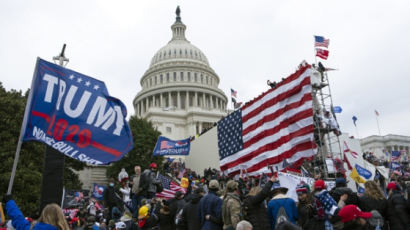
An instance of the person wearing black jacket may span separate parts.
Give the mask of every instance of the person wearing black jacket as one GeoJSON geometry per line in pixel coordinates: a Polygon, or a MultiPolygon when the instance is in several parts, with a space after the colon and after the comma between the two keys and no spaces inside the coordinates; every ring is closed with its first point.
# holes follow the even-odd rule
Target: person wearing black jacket
{"type": "Polygon", "coordinates": [[[205,195],[205,192],[203,188],[199,188],[194,191],[194,193],[191,197],[190,201],[184,207],[182,211],[182,215],[181,220],[176,229],[193,230],[201,230],[201,224],[199,219],[197,215],[198,208],[200,199],[205,195]]]}
{"type": "Polygon", "coordinates": [[[387,187],[388,195],[388,203],[387,216],[389,221],[390,229],[393,230],[402,230],[407,229],[409,222],[407,210],[407,203],[405,199],[398,190],[396,183],[392,182],[390,182],[387,187]]]}
{"type": "Polygon", "coordinates": [[[185,205],[185,201],[183,198],[184,194],[180,191],[178,191],[175,193],[175,197],[169,200],[168,200],[170,211],[170,215],[172,220],[173,220],[171,224],[172,224],[172,229],[174,229],[175,230],[176,228],[175,218],[178,213],[185,205]]]}
{"type": "MultiPolygon", "coordinates": [[[[359,198],[359,203],[358,207],[364,212],[371,212],[372,210],[376,210],[380,213],[382,217],[386,217],[387,215],[387,201],[383,194],[383,193],[378,184],[374,181],[367,181],[365,184],[365,190],[364,195],[359,198]]],[[[387,229],[387,224],[385,224],[384,226],[383,224],[383,229],[387,229]]]]}
{"type": "Polygon", "coordinates": [[[245,198],[242,205],[243,205],[246,213],[245,218],[247,220],[252,224],[254,230],[263,230],[270,229],[270,224],[268,219],[265,205],[264,200],[270,196],[271,188],[273,183],[276,179],[276,177],[271,177],[269,181],[265,185],[262,190],[259,186],[254,186],[249,193],[245,198]]]}

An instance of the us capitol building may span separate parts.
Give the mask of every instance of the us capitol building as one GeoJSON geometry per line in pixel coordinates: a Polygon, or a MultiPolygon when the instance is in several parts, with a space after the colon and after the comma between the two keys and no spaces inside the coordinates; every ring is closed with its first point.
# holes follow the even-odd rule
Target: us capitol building
{"type": "Polygon", "coordinates": [[[148,69],[141,78],[140,82],[142,89],[136,96],[133,101],[135,113],[140,118],[144,118],[152,122],[154,126],[162,133],[162,135],[174,140],[187,138],[200,133],[205,129],[212,127],[216,122],[226,115],[227,97],[222,90],[218,88],[220,80],[218,76],[210,66],[208,60],[202,51],[193,45],[186,39],[185,34],[186,27],[181,20],[179,6],[176,11],[176,22],[171,26],[172,32],[172,39],[153,56],[151,63],[148,69]]]}

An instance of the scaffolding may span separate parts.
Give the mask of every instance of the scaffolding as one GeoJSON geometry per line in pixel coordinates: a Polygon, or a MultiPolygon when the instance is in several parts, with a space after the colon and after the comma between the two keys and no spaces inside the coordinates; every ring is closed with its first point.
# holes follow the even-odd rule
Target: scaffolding
{"type": "Polygon", "coordinates": [[[335,173],[331,173],[329,173],[326,160],[331,160],[334,165],[336,157],[343,161],[343,154],[339,138],[341,132],[334,112],[333,101],[330,86],[328,75],[326,70],[320,62],[318,67],[313,69],[313,76],[318,79],[316,82],[312,81],[312,90],[314,114],[315,132],[315,139],[318,151],[316,161],[314,161],[314,166],[318,166],[324,173],[326,178],[332,177],[331,174],[335,177],[336,175],[336,167],[334,167],[335,173]],[[322,162],[319,164],[316,162],[322,162]]]}

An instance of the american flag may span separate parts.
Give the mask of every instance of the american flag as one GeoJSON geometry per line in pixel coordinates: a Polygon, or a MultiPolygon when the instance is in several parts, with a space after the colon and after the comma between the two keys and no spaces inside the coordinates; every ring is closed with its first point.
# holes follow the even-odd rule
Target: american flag
{"type": "Polygon", "coordinates": [[[156,193],[156,197],[158,198],[162,198],[167,200],[174,197],[176,192],[179,191],[180,191],[185,194],[186,193],[186,189],[183,188],[175,182],[170,179],[166,177],[161,174],[158,174],[158,178],[161,182],[163,187],[163,191],[160,193],[156,193]]]}
{"type": "Polygon", "coordinates": [[[324,47],[328,48],[329,44],[329,39],[325,39],[323,36],[314,36],[315,40],[315,47],[324,47]]]}
{"type": "Polygon", "coordinates": [[[344,142],[344,148],[345,146],[344,151],[345,153],[348,152],[355,158],[357,159],[358,155],[359,157],[358,153],[357,153],[353,151],[351,151],[346,142],[345,140],[344,142]]]}
{"type": "Polygon", "coordinates": [[[283,160],[287,159],[288,164],[292,164],[296,167],[300,165],[304,159],[313,157],[316,147],[313,135],[314,128],[313,119],[312,89],[310,83],[311,67],[306,65],[277,85],[277,87],[269,90],[220,121],[217,126],[219,151],[221,171],[230,175],[236,175],[240,173],[240,169],[247,169],[249,176],[257,176],[263,173],[271,173],[267,166],[278,167],[279,170],[283,169],[283,160]]]}
{"type": "Polygon", "coordinates": [[[237,91],[235,91],[235,90],[231,88],[231,97],[236,98],[237,98],[237,91]]]}
{"type": "Polygon", "coordinates": [[[398,161],[400,159],[401,153],[400,151],[392,151],[391,154],[391,160],[394,161],[398,161]]]}
{"type": "Polygon", "coordinates": [[[164,140],[165,141],[161,141],[160,146],[161,151],[163,149],[168,149],[173,147],[170,145],[169,145],[168,141],[164,140]]]}
{"type": "Polygon", "coordinates": [[[327,60],[329,53],[329,51],[327,50],[316,48],[316,56],[317,56],[325,60],[327,60]]]}

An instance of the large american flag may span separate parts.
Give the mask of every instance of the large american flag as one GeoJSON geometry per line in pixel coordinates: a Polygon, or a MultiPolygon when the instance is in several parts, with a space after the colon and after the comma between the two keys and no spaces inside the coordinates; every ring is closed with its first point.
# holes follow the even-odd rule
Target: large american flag
{"type": "Polygon", "coordinates": [[[163,191],[160,193],[156,193],[156,197],[165,199],[167,200],[174,197],[176,192],[179,191],[180,191],[185,194],[186,193],[186,189],[181,187],[179,184],[166,177],[161,174],[158,174],[158,178],[161,182],[163,187],[163,191]]]}
{"type": "Polygon", "coordinates": [[[271,173],[267,166],[273,166],[273,168],[283,169],[283,161],[287,158],[287,162],[297,167],[307,158],[312,158],[316,151],[316,146],[314,142],[313,106],[312,99],[312,89],[310,84],[311,66],[305,65],[296,72],[281,82],[273,89],[269,90],[218,122],[218,142],[221,170],[230,175],[234,175],[239,174],[241,169],[247,169],[249,176],[257,176],[263,173],[271,173]]]}

